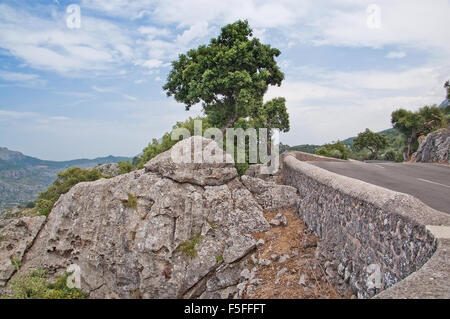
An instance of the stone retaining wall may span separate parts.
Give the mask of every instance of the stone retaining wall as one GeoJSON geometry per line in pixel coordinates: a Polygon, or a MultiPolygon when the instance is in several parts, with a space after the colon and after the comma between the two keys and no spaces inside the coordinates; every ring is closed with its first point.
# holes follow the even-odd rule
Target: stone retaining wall
{"type": "Polygon", "coordinates": [[[396,192],[360,181],[333,173],[299,160],[288,154],[283,157],[282,175],[285,184],[297,187],[300,196],[298,211],[309,228],[315,232],[321,240],[320,253],[326,260],[326,272],[338,285],[348,287],[360,298],[378,297],[385,298],[433,297],[438,298],[450,298],[450,216],[430,208],[412,196],[396,192]]]}

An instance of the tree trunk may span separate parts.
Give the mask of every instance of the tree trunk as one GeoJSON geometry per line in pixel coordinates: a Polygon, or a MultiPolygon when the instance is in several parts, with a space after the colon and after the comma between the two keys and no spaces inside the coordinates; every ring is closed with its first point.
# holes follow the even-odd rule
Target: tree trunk
{"type": "Polygon", "coordinates": [[[411,156],[411,148],[413,140],[416,139],[417,135],[417,131],[414,129],[413,129],[410,137],[408,137],[407,154],[407,159],[409,160],[411,156]]]}
{"type": "Polygon", "coordinates": [[[227,123],[222,129],[222,134],[225,134],[226,130],[227,129],[231,127],[232,127],[239,117],[237,114],[232,118],[231,118],[227,123]]]}

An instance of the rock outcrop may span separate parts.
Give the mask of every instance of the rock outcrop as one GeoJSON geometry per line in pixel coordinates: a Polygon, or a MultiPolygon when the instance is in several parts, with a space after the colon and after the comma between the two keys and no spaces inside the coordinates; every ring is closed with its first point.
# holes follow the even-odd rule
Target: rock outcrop
{"type": "Polygon", "coordinates": [[[276,210],[289,208],[296,207],[298,199],[297,194],[297,189],[291,186],[281,185],[269,181],[265,181],[261,179],[243,175],[241,179],[243,183],[250,191],[254,196],[257,201],[262,207],[265,210],[276,210]]]}
{"type": "MultiPolygon", "coordinates": [[[[251,234],[267,231],[270,227],[263,215],[259,202],[266,206],[265,195],[257,201],[240,180],[231,159],[226,164],[211,159],[205,163],[181,163],[174,161],[170,150],[156,157],[146,164],[144,169],[108,179],[78,184],[58,200],[33,245],[23,259],[19,273],[25,273],[32,269],[45,268],[52,277],[65,272],[69,266],[79,266],[81,277],[80,288],[92,298],[225,298],[237,296],[242,271],[249,256],[256,246],[256,241],[251,234]]],[[[203,153],[218,154],[221,150],[215,142],[201,137],[193,137],[176,144],[181,149],[193,142],[202,144],[203,153]]],[[[278,205],[272,200],[267,206],[278,205]]]]}
{"type": "Polygon", "coordinates": [[[0,292],[11,277],[21,265],[22,259],[26,251],[32,244],[36,236],[42,227],[45,221],[45,216],[37,216],[35,217],[23,217],[15,219],[2,219],[0,222],[0,292]]]}
{"type": "Polygon", "coordinates": [[[114,177],[119,175],[120,174],[120,170],[118,164],[116,163],[109,163],[105,164],[99,165],[95,167],[102,175],[109,177],[114,177]]]}
{"type": "Polygon", "coordinates": [[[209,186],[222,185],[238,176],[238,174],[234,166],[233,158],[222,150],[215,142],[211,144],[211,140],[199,136],[195,136],[188,139],[183,140],[173,146],[171,150],[158,155],[150,161],[144,166],[146,171],[156,173],[180,183],[189,183],[202,186],[209,186]]]}
{"type": "Polygon", "coordinates": [[[445,163],[449,163],[450,159],[449,155],[450,145],[450,129],[442,129],[437,131],[436,131],[429,134],[425,137],[420,140],[419,146],[417,152],[413,154],[412,159],[415,162],[428,162],[445,163]]]}

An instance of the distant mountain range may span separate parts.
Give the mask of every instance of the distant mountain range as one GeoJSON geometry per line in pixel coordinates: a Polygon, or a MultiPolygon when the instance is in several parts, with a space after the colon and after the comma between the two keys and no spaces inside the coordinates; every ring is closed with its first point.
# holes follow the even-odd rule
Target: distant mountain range
{"type": "Polygon", "coordinates": [[[448,106],[450,106],[450,100],[448,99],[444,100],[439,106],[440,108],[444,108],[448,106]]]}
{"type": "Polygon", "coordinates": [[[31,201],[34,201],[39,193],[47,189],[57,177],[57,173],[70,167],[91,168],[100,164],[111,163],[115,163],[121,161],[132,160],[131,158],[110,156],[92,159],[79,159],[67,161],[50,161],[28,156],[16,151],[12,151],[4,147],[0,147],[0,211],[6,208],[18,205],[23,205],[31,201]]]}

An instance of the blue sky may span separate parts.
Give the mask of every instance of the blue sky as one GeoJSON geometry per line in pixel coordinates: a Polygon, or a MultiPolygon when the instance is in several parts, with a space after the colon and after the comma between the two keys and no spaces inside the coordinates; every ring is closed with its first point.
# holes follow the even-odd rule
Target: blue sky
{"type": "Polygon", "coordinates": [[[199,105],[186,113],[184,106],[167,97],[161,89],[170,69],[170,63],[177,55],[208,41],[219,33],[221,26],[239,19],[248,19],[258,38],[282,50],[278,61],[286,77],[281,87],[271,88],[266,98],[286,96],[292,131],[281,135],[281,141],[293,145],[309,143],[319,144],[355,135],[366,128],[380,130],[390,127],[390,112],[399,107],[416,109],[424,105],[440,103],[444,96],[443,82],[450,78],[450,0],[419,1],[307,0],[258,1],[252,0],[210,1],[126,0],[37,1],[7,0],[0,3],[0,145],[45,159],[61,160],[110,155],[135,156],[154,137],[158,138],[176,122],[202,114],[199,105]],[[72,4],[79,5],[81,12],[81,28],[68,28],[66,8],[72,4]]]}

